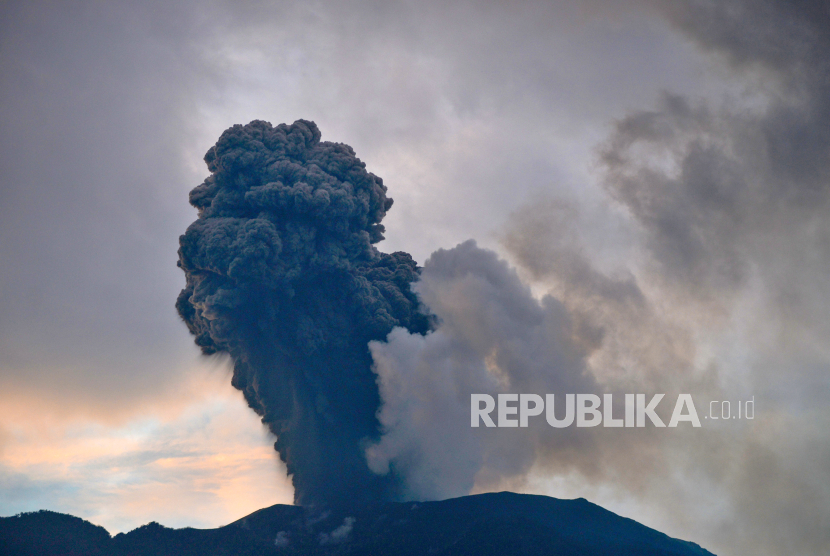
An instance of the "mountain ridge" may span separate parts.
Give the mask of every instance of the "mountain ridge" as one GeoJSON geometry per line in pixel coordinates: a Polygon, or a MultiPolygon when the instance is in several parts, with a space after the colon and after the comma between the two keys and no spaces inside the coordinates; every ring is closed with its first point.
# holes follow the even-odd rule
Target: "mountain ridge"
{"type": "Polygon", "coordinates": [[[9,556],[73,556],[82,554],[91,556],[290,555],[346,555],[396,556],[449,555],[505,556],[524,554],[559,556],[715,556],[693,542],[676,539],[582,499],[565,500],[539,495],[501,492],[472,495],[440,501],[369,504],[351,508],[321,509],[279,504],[258,510],[227,525],[213,529],[171,529],[153,522],[111,538],[104,528],[75,517],[44,510],[0,519],[0,544],[9,556]]]}

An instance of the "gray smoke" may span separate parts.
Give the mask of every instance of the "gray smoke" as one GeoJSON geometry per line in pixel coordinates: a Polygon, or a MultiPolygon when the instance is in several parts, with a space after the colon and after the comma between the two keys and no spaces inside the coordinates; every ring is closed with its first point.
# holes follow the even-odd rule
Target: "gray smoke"
{"type": "Polygon", "coordinates": [[[392,204],[381,179],[368,172],[348,145],[320,141],[321,134],[314,123],[302,120],[273,127],[263,120],[228,128],[204,157],[211,175],[189,195],[200,216],[180,238],[179,265],[186,274],[186,285],[177,302],[177,308],[204,354],[229,353],[234,363],[233,385],[244,393],[246,400],[278,438],[275,446],[293,479],[297,504],[326,505],[395,498],[399,482],[394,475],[379,476],[368,470],[361,445],[377,437],[378,392],[367,342],[383,338],[397,325],[418,334],[428,330],[428,320],[409,286],[419,271],[407,253],[382,254],[372,245],[383,239],[381,220],[392,204]]]}
{"type": "MultiPolygon", "coordinates": [[[[392,471],[406,479],[404,495],[412,499],[436,499],[464,495],[474,490],[521,489],[531,473],[542,470],[557,475],[577,475],[593,482],[610,481],[631,489],[640,489],[648,469],[652,478],[671,449],[654,429],[551,428],[542,416],[530,420],[526,428],[470,428],[470,394],[556,394],[613,394],[615,415],[622,415],[623,393],[688,392],[675,387],[706,389],[700,377],[691,376],[691,345],[686,333],[657,315],[632,278],[607,277],[541,227],[551,222],[552,206],[539,205],[517,217],[516,229],[506,240],[524,270],[531,264],[536,278],[568,276],[559,286],[539,298],[509,263],[470,240],[450,250],[439,250],[427,260],[414,290],[437,320],[436,329],[422,336],[399,328],[392,331],[385,342],[371,342],[383,403],[379,416],[385,435],[366,450],[370,467],[381,475],[392,471]],[[543,268],[543,260],[551,261],[554,268],[543,268]]],[[[662,405],[657,411],[666,423],[673,405],[662,405]]],[[[673,429],[673,436],[686,438],[687,429],[673,429]]]]}
{"type": "Polygon", "coordinates": [[[748,352],[733,359],[721,358],[724,368],[717,370],[719,384],[752,393],[764,403],[764,420],[741,437],[699,450],[698,464],[726,495],[735,515],[715,534],[738,553],[777,554],[821,554],[830,551],[830,492],[830,454],[825,431],[828,355],[825,346],[830,330],[827,277],[830,272],[830,46],[830,5],[825,1],[732,0],[721,2],[697,0],[661,3],[660,10],[687,36],[718,58],[747,85],[744,95],[719,104],[668,93],[654,109],[636,112],[619,121],[600,154],[607,173],[605,189],[624,208],[638,226],[647,247],[649,279],[701,338],[716,335],[748,352]],[[712,466],[712,453],[732,453],[730,458],[712,466]],[[735,322],[743,322],[743,330],[736,330],[735,322]]]}
{"type": "Polygon", "coordinates": [[[826,213],[830,192],[830,7],[823,1],[759,1],[730,0],[726,2],[688,1],[666,3],[662,8],[673,22],[699,44],[723,57],[733,70],[746,79],[753,102],[702,103],[681,94],[665,93],[656,109],[634,112],[618,122],[600,157],[608,173],[605,189],[629,211],[640,225],[660,274],[701,301],[730,298],[758,274],[781,287],[782,298],[797,303],[802,284],[785,285],[782,274],[808,264],[807,272],[826,269],[830,253],[826,213]],[[782,251],[784,244],[813,248],[819,257],[812,261],[782,251]],[[786,268],[779,267],[784,254],[786,268]]]}
{"type": "MultiPolygon", "coordinates": [[[[562,478],[584,492],[593,487],[656,509],[680,531],[700,530],[720,554],[823,554],[829,551],[830,485],[826,403],[830,306],[825,292],[830,265],[830,22],[826,2],[675,1],[654,3],[677,28],[724,63],[746,90],[721,102],[703,101],[682,92],[666,92],[652,109],[636,111],[617,121],[599,152],[602,186],[610,202],[630,226],[636,257],[610,273],[580,241],[574,206],[543,202],[519,210],[510,220],[501,242],[514,267],[471,242],[433,254],[412,287],[437,320],[432,330],[407,287],[416,277],[413,262],[398,285],[409,309],[347,345],[356,365],[335,367],[360,369],[362,424],[349,435],[346,460],[381,497],[438,498],[497,488],[534,489],[534,476],[562,478]],[[750,422],[671,431],[578,429],[469,429],[469,394],[569,392],[692,392],[704,411],[708,400],[756,398],[757,419],[750,422]],[[377,384],[367,371],[374,362],[377,384]]],[[[202,311],[201,321],[185,316],[198,336],[208,335],[207,349],[230,351],[237,365],[235,382],[276,431],[311,430],[312,446],[332,440],[322,427],[272,413],[278,407],[318,408],[315,376],[327,376],[318,355],[310,356],[313,372],[303,373],[285,353],[315,341],[288,339],[251,323],[222,285],[202,294],[201,281],[213,280],[209,264],[190,282],[191,311],[202,311]],[[267,408],[259,391],[292,392],[294,376],[303,376],[302,405],[281,399],[267,408]],[[258,345],[275,336],[277,348],[258,345]],[[234,319],[216,319],[219,308],[234,319]]],[[[319,473],[320,458],[290,456],[305,445],[283,434],[297,485],[319,473]]],[[[294,299],[289,292],[255,305],[256,312],[276,306],[290,316],[288,329],[298,337],[320,326],[304,326],[303,312],[269,300],[294,299]]],[[[335,321],[351,310],[346,299],[327,306],[320,322],[335,321]]],[[[284,254],[263,265],[263,284],[284,254]]],[[[241,255],[236,273],[256,268],[241,255]]],[[[261,180],[245,194],[254,197],[267,181],[261,180]]],[[[289,281],[284,291],[311,292],[289,281]]],[[[318,483],[331,485],[340,468],[318,483]]],[[[220,275],[233,278],[229,259],[220,275]]],[[[357,276],[368,266],[353,264],[357,276]]],[[[235,231],[225,243],[237,242],[235,231]]]]}
{"type": "Polygon", "coordinates": [[[813,1],[695,1],[660,2],[657,9],[700,46],[721,58],[747,90],[718,104],[667,91],[653,109],[634,112],[619,120],[598,153],[604,191],[643,242],[637,258],[613,273],[602,271],[580,240],[575,208],[559,201],[526,206],[511,217],[501,242],[515,267],[471,243],[435,253],[425,264],[416,292],[439,320],[436,330],[424,336],[397,330],[372,346],[384,404],[379,414],[385,435],[366,451],[372,470],[403,474],[410,498],[437,498],[499,488],[526,488],[535,475],[561,477],[584,488],[611,488],[618,496],[653,501],[666,521],[700,528],[716,549],[738,554],[824,554],[830,550],[830,507],[826,399],[828,394],[826,337],[830,336],[827,278],[830,267],[830,4],[813,1]],[[708,401],[754,397],[760,408],[756,420],[655,434],[654,430],[561,429],[469,429],[469,393],[562,392],[692,392],[704,412],[708,401]]]}
{"type": "Polygon", "coordinates": [[[538,301],[505,261],[469,241],[450,250],[439,250],[428,259],[415,291],[441,322],[435,331],[421,337],[396,328],[385,342],[371,342],[384,404],[379,416],[386,432],[380,442],[367,448],[368,463],[377,473],[388,473],[391,469],[406,478],[406,496],[415,499],[435,499],[469,494],[480,476],[519,477],[526,473],[536,458],[536,449],[543,449],[563,461],[571,459],[579,446],[589,452],[589,439],[570,430],[531,427],[527,429],[470,429],[470,396],[473,392],[495,395],[501,392],[526,393],[597,392],[598,388],[592,377],[585,374],[585,355],[594,348],[590,331],[582,330],[561,303],[549,295],[538,301]]]}

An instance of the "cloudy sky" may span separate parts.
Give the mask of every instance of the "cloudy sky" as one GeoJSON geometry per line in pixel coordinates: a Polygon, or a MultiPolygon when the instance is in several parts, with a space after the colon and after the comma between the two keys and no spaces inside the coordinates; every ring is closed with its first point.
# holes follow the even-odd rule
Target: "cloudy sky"
{"type": "Polygon", "coordinates": [[[315,120],[325,140],[348,143],[394,197],[380,250],[407,250],[426,268],[418,292],[445,325],[427,340],[398,334],[373,346],[384,402],[386,434],[370,455],[373,468],[414,453],[408,475],[413,496],[437,498],[503,488],[562,497],[581,497],[720,554],[822,554],[830,551],[830,374],[830,290],[830,15],[826,2],[730,0],[483,2],[3,2],[0,15],[0,516],[45,508],[82,516],[116,533],[154,520],[169,526],[218,527],[266,505],[292,502],[293,491],[267,432],[231,385],[228,361],[202,358],[173,306],[185,276],[176,266],[179,236],[196,217],[187,193],[209,174],[202,159],[224,129],[239,122],[315,120]],[[471,439],[465,409],[440,396],[463,376],[482,389],[500,372],[515,389],[543,394],[565,386],[583,391],[692,393],[702,416],[710,400],[755,400],[756,418],[624,437],[611,429],[563,440],[544,430],[471,439]],[[435,409],[431,423],[411,419],[426,391],[435,409]],[[449,449],[469,440],[476,457],[456,458],[449,449]],[[460,280],[459,267],[488,275],[490,282],[460,280]],[[486,362],[487,373],[460,371],[469,360],[486,362]]]}

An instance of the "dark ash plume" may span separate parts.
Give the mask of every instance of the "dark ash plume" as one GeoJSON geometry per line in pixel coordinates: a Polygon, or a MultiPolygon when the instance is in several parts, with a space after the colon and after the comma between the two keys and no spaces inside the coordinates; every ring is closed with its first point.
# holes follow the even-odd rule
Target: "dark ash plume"
{"type": "Polygon", "coordinates": [[[349,145],[320,141],[321,134],[313,122],[299,120],[289,126],[257,121],[228,128],[204,158],[212,175],[190,193],[190,202],[200,214],[180,239],[179,264],[186,274],[186,286],[177,300],[177,308],[204,354],[228,352],[234,361],[233,385],[244,392],[246,400],[278,438],[275,446],[293,479],[296,503],[327,505],[396,497],[399,481],[392,475],[380,477],[368,470],[362,446],[378,437],[377,409],[380,401],[367,342],[383,338],[398,325],[416,333],[426,332],[430,324],[409,287],[419,274],[416,264],[407,253],[382,254],[372,245],[383,239],[381,220],[392,204],[381,179],[368,172],[349,145]]]}

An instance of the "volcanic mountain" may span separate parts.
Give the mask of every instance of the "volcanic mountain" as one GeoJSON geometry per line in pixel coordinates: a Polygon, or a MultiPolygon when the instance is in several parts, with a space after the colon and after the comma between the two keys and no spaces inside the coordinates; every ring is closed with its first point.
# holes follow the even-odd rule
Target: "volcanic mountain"
{"type": "Polygon", "coordinates": [[[503,492],[468,496],[436,502],[381,503],[356,507],[350,510],[324,510],[285,505],[275,505],[258,511],[228,525],[214,529],[171,529],[154,522],[111,538],[105,529],[75,517],[48,511],[34,512],[0,519],[0,545],[4,554],[10,556],[94,555],[131,556],[202,556],[319,555],[392,556],[449,555],[504,556],[519,555],[586,556],[713,556],[696,544],[676,539],[604,509],[584,499],[564,500],[543,496],[503,492]]]}

